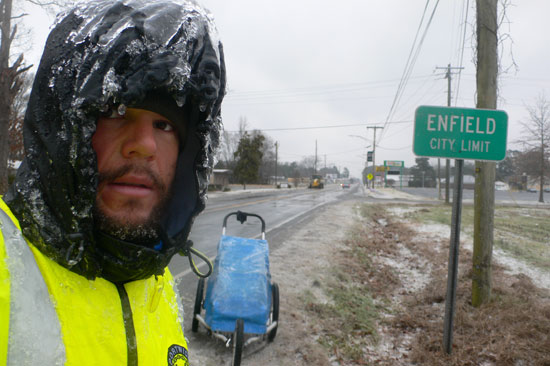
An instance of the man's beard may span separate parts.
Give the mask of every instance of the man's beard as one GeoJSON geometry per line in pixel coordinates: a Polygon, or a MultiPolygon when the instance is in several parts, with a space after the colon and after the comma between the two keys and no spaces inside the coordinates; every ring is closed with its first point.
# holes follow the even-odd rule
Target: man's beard
{"type": "MultiPolygon", "coordinates": [[[[132,222],[131,218],[123,219],[115,219],[105,214],[102,210],[97,200],[93,210],[95,229],[118,239],[135,244],[151,247],[155,245],[159,242],[159,231],[161,227],[161,220],[171,196],[171,190],[166,187],[155,173],[146,167],[126,165],[118,169],[99,174],[99,180],[98,185],[104,182],[108,183],[130,172],[146,174],[152,179],[154,187],[159,191],[159,201],[151,210],[150,214],[146,219],[139,223],[132,222]]],[[[134,210],[139,208],[139,202],[130,200],[127,204],[129,218],[134,210]]]]}

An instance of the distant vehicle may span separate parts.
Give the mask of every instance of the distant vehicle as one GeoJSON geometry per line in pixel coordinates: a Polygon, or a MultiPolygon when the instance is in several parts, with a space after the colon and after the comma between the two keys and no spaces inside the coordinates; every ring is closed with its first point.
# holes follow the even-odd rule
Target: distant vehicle
{"type": "Polygon", "coordinates": [[[509,189],[509,186],[505,183],[504,182],[496,181],[495,184],[495,190],[500,191],[504,191],[509,189]]]}
{"type": "Polygon", "coordinates": [[[324,188],[324,181],[321,175],[312,175],[308,188],[313,188],[320,189],[324,188]]]}
{"type": "Polygon", "coordinates": [[[342,190],[343,189],[350,188],[351,184],[349,183],[341,183],[342,190]]]}
{"type": "Polygon", "coordinates": [[[538,192],[537,189],[531,188],[527,188],[526,191],[529,192],[534,193],[538,192]]]}
{"type": "Polygon", "coordinates": [[[291,188],[291,185],[288,183],[286,182],[282,182],[277,184],[277,188],[291,188]]]}

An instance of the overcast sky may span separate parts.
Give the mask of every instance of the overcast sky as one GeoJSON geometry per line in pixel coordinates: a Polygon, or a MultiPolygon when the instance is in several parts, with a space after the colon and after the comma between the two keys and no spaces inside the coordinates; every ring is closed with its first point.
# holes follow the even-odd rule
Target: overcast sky
{"type": "MultiPolygon", "coordinates": [[[[365,164],[366,152],[371,149],[374,131],[366,126],[386,126],[376,130],[376,162],[381,165],[384,160],[404,160],[407,167],[415,164],[412,149],[414,110],[420,105],[447,105],[447,81],[442,67],[463,65],[461,75],[455,69],[452,75],[452,105],[475,108],[475,70],[473,51],[475,47],[475,0],[440,0],[434,14],[436,0],[201,0],[201,4],[213,13],[224,48],[228,80],[228,91],[222,109],[225,130],[238,131],[240,118],[245,118],[250,129],[259,129],[279,143],[279,160],[291,162],[315,155],[315,145],[317,140],[318,167],[329,166],[346,167],[358,178],[365,164]],[[423,35],[432,12],[434,15],[402,94],[393,110],[394,101],[419,27],[418,44],[423,35]],[[424,22],[420,25],[427,4],[424,22]]],[[[509,70],[500,76],[498,108],[506,111],[509,117],[508,148],[512,148],[521,132],[519,121],[529,120],[525,106],[533,104],[537,96],[544,91],[550,99],[550,75],[547,64],[550,59],[550,0],[515,0],[506,10],[507,18],[502,26],[501,66],[509,70]]],[[[24,19],[33,32],[32,49],[27,51],[27,62],[37,64],[44,41],[53,18],[34,9],[27,9],[32,14],[24,19]]]]}

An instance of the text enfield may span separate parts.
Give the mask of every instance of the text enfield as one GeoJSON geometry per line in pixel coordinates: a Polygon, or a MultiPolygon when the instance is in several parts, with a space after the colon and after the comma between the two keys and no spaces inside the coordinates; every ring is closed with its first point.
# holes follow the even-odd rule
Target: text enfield
{"type": "Polygon", "coordinates": [[[506,148],[508,117],[505,111],[484,109],[434,106],[419,106],[415,112],[415,124],[414,128],[413,151],[417,156],[430,157],[464,159],[492,161],[502,161],[506,155],[506,148]]]}
{"type": "Polygon", "coordinates": [[[490,117],[483,119],[479,117],[459,115],[446,115],[428,114],[427,127],[428,131],[458,132],[462,133],[481,134],[491,135],[495,133],[496,127],[495,119],[490,117]]]}

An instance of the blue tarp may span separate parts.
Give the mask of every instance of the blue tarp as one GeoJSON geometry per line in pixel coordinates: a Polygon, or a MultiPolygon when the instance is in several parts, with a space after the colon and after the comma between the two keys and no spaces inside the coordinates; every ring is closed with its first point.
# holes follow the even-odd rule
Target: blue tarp
{"type": "Polygon", "coordinates": [[[218,245],[218,254],[215,260],[213,274],[209,277],[205,300],[206,322],[213,331],[230,332],[235,331],[235,321],[239,318],[244,319],[244,333],[265,334],[271,308],[271,290],[269,266],[269,251],[267,241],[228,236],[223,235],[218,245]]]}

